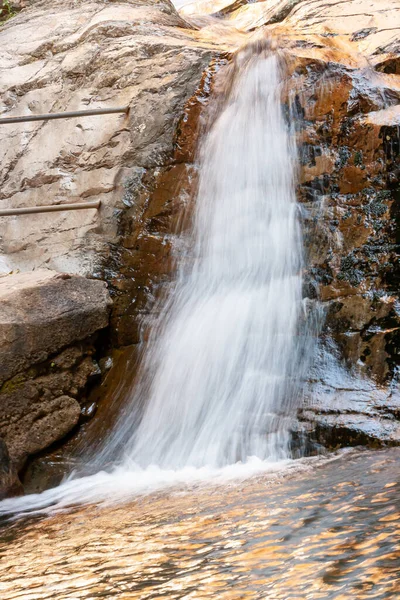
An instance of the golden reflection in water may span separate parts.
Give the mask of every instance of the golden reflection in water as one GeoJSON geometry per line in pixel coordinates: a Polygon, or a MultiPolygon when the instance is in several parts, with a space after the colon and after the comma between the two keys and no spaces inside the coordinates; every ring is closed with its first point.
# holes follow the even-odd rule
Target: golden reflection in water
{"type": "Polygon", "coordinates": [[[127,599],[260,599],[283,600],[322,599],[350,600],[400,598],[400,540],[398,475],[400,463],[400,450],[391,450],[353,454],[287,479],[272,479],[265,476],[224,486],[211,486],[144,497],[118,507],[82,507],[73,512],[44,519],[4,526],[0,538],[1,562],[0,595],[1,600],[86,599],[110,598],[127,599]]]}

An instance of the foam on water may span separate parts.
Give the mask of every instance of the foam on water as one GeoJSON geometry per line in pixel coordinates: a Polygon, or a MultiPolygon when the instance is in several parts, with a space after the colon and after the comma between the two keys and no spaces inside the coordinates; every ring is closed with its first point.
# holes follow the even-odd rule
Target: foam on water
{"type": "Polygon", "coordinates": [[[0,502],[0,516],[6,516],[15,519],[28,515],[55,514],[67,511],[72,507],[83,504],[94,504],[106,507],[131,500],[136,497],[160,492],[179,493],[193,493],[200,486],[227,486],[234,485],[258,476],[266,477],[269,483],[314,470],[345,455],[354,453],[354,449],[345,449],[327,456],[318,456],[300,459],[275,462],[263,461],[255,457],[250,457],[246,463],[238,463],[217,469],[209,467],[186,467],[180,470],[161,469],[155,466],[142,469],[138,466],[128,469],[124,466],[117,467],[110,473],[103,471],[91,476],[74,479],[73,475],[59,486],[41,493],[23,497],[7,499],[0,502]]]}

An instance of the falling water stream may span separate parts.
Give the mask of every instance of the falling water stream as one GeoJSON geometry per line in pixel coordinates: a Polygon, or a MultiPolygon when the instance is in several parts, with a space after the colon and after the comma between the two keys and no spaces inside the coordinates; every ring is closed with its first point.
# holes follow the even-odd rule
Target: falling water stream
{"type": "Polygon", "coordinates": [[[201,146],[199,162],[199,182],[193,228],[184,251],[179,246],[180,260],[176,284],[154,326],[141,367],[137,385],[116,426],[96,458],[96,465],[114,464],[113,470],[82,478],[74,476],[57,488],[43,493],[0,503],[0,512],[39,510],[49,506],[61,507],[76,502],[100,501],[149,488],[162,487],[167,483],[201,479],[237,465],[238,473],[277,469],[277,462],[289,460],[290,427],[301,396],[301,375],[307,348],[306,320],[302,314],[302,246],[294,186],[296,155],[290,125],[284,117],[281,98],[285,72],[285,54],[271,49],[271,42],[265,38],[255,40],[240,51],[226,73],[224,99],[201,146]]]}
{"type": "Polygon", "coordinates": [[[294,149],[282,111],[281,98],[284,58],[270,50],[268,41],[258,41],[240,52],[228,78],[226,100],[201,149],[198,191],[192,243],[187,252],[192,259],[189,264],[184,254],[174,292],[152,335],[143,370],[144,385],[140,385],[132,401],[133,408],[140,404],[140,396],[147,399],[139,427],[135,430],[136,412],[129,406],[124,412],[113,438],[107,442],[105,454],[112,452],[115,445],[123,447],[125,460],[143,467],[153,464],[167,468],[222,466],[255,457],[273,460],[288,457],[289,418],[299,397],[300,353],[299,317],[302,305],[301,288],[302,247],[294,191],[294,149]]]}

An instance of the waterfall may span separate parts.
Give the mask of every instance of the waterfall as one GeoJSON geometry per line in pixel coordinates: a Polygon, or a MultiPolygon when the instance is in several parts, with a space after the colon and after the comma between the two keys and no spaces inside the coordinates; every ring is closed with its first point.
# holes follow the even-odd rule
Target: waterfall
{"type": "Polygon", "coordinates": [[[245,460],[251,456],[276,460],[288,456],[288,422],[298,399],[298,382],[301,348],[299,332],[299,320],[302,303],[302,247],[294,188],[295,151],[288,125],[285,121],[281,101],[284,61],[279,54],[271,51],[266,40],[252,44],[238,54],[227,88],[227,96],[219,115],[203,142],[200,155],[199,184],[193,230],[193,243],[188,250],[190,261],[183,255],[174,293],[154,332],[145,357],[142,377],[145,381],[133,396],[132,407],[146,403],[138,425],[138,414],[131,407],[126,411],[113,438],[108,442],[105,455],[115,452],[115,447],[123,448],[125,462],[143,467],[154,464],[164,468],[211,465],[217,467],[245,460]]]}
{"type": "Polygon", "coordinates": [[[57,488],[32,496],[0,502],[0,513],[60,510],[76,502],[117,501],[130,495],[174,484],[202,480],[217,472],[248,474],[267,468],[275,470],[274,462],[289,457],[290,426],[301,396],[302,367],[305,363],[307,330],[302,301],[302,242],[294,187],[296,159],[295,143],[283,110],[281,98],[285,77],[285,56],[273,50],[266,39],[254,42],[238,53],[227,74],[225,95],[220,101],[216,116],[201,145],[199,163],[199,183],[190,241],[181,254],[176,284],[152,331],[139,374],[139,382],[116,427],[97,459],[97,465],[114,463],[113,471],[80,478],[75,474],[57,488]]]}

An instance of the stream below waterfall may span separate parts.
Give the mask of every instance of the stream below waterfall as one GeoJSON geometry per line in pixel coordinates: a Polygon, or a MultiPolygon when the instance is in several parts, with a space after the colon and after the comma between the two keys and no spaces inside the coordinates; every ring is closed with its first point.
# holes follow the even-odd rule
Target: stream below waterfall
{"type": "Polygon", "coordinates": [[[76,507],[72,512],[10,524],[0,533],[1,570],[0,595],[3,600],[92,600],[103,598],[146,600],[157,598],[180,599],[244,599],[297,600],[310,599],[361,600],[370,598],[385,600],[398,598],[400,593],[400,521],[399,484],[400,454],[396,449],[380,451],[345,451],[333,460],[320,457],[301,460],[295,471],[261,476],[223,484],[177,487],[169,491],[139,497],[129,503],[120,505],[76,507]]]}

